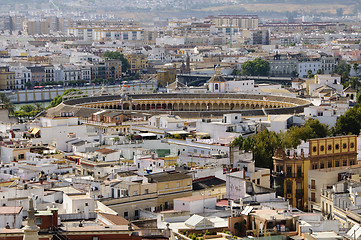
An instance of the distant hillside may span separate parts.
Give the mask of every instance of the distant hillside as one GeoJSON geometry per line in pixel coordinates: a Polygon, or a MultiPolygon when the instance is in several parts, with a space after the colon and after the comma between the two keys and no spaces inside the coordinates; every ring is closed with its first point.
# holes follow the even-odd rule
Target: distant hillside
{"type": "Polygon", "coordinates": [[[356,4],[360,2],[357,0],[241,0],[240,3],[253,3],[258,4],[263,3],[263,4],[282,3],[287,3],[306,4],[324,3],[327,4],[333,3],[346,5],[347,4],[356,4]]]}

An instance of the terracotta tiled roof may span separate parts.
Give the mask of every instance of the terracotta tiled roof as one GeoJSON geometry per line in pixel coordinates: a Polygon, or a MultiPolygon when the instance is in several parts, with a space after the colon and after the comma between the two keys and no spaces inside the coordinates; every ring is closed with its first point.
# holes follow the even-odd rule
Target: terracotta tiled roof
{"type": "Polygon", "coordinates": [[[96,150],[96,152],[98,152],[102,154],[110,154],[115,152],[117,151],[110,149],[104,148],[102,149],[96,150]]]}
{"type": "Polygon", "coordinates": [[[20,213],[23,208],[24,207],[17,207],[7,206],[3,206],[5,207],[0,207],[0,215],[18,214],[20,213]]]}
{"type": "MultiPolygon", "coordinates": [[[[115,225],[128,225],[129,223],[129,221],[122,217],[121,216],[115,215],[104,213],[100,213],[98,214],[102,216],[102,217],[106,219],[115,225]]],[[[133,224],[132,224],[134,229],[139,229],[139,227],[138,227],[133,224]]]]}

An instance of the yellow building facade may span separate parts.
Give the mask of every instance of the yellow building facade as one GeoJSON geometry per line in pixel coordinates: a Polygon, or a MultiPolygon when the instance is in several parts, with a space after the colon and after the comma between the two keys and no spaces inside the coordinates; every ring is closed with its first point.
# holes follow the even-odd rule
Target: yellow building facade
{"type": "Polygon", "coordinates": [[[7,90],[14,89],[15,87],[15,72],[11,72],[8,67],[2,67],[4,68],[0,68],[0,89],[3,90],[7,90]]]}
{"type": "Polygon", "coordinates": [[[302,209],[307,209],[309,199],[308,192],[308,171],[312,169],[321,169],[338,167],[343,166],[351,166],[357,164],[357,136],[352,135],[348,136],[342,136],[309,140],[309,152],[307,157],[307,154],[302,148],[300,156],[295,153],[291,156],[287,155],[284,150],[277,150],[273,158],[275,186],[277,194],[282,196],[289,201],[292,206],[302,209]]]}
{"type": "Polygon", "coordinates": [[[161,173],[152,174],[147,176],[149,183],[157,183],[157,210],[161,211],[168,210],[173,208],[173,200],[177,198],[192,196],[192,177],[182,173],[176,172],[163,172],[161,173]]]}
{"type": "Polygon", "coordinates": [[[177,70],[175,65],[171,65],[173,66],[165,66],[161,68],[162,69],[157,72],[157,77],[158,83],[164,86],[167,84],[173,83],[176,79],[177,70]]]}
{"type": "Polygon", "coordinates": [[[131,72],[137,72],[141,70],[149,68],[148,67],[148,62],[147,57],[143,54],[125,54],[125,57],[128,61],[130,65],[130,68],[131,72]]]}

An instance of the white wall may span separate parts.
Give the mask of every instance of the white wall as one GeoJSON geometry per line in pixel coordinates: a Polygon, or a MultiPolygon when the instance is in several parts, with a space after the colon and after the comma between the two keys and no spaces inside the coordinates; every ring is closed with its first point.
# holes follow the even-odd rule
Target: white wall
{"type": "Polygon", "coordinates": [[[185,201],[181,199],[174,199],[174,210],[177,211],[190,211],[190,214],[194,214],[198,213],[207,212],[208,209],[215,209],[216,205],[216,197],[210,198],[206,197],[203,199],[191,201],[185,201]]]}
{"type": "Polygon", "coordinates": [[[234,200],[236,200],[242,198],[246,195],[246,180],[242,178],[241,174],[243,174],[243,170],[239,172],[231,173],[227,175],[226,176],[226,183],[227,195],[226,193],[227,198],[234,200]]]}

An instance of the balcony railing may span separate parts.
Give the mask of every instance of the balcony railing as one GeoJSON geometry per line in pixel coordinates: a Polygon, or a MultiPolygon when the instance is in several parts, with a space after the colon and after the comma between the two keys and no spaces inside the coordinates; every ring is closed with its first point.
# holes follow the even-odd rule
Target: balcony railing
{"type": "Polygon", "coordinates": [[[303,195],[304,193],[304,189],[296,189],[296,195],[303,195]]]}
{"type": "Polygon", "coordinates": [[[303,173],[286,173],[285,176],[287,178],[303,178],[304,174],[303,176],[303,173]]]}
{"type": "Polygon", "coordinates": [[[313,190],[316,190],[316,185],[310,185],[312,184],[308,185],[309,188],[313,190]]]}

